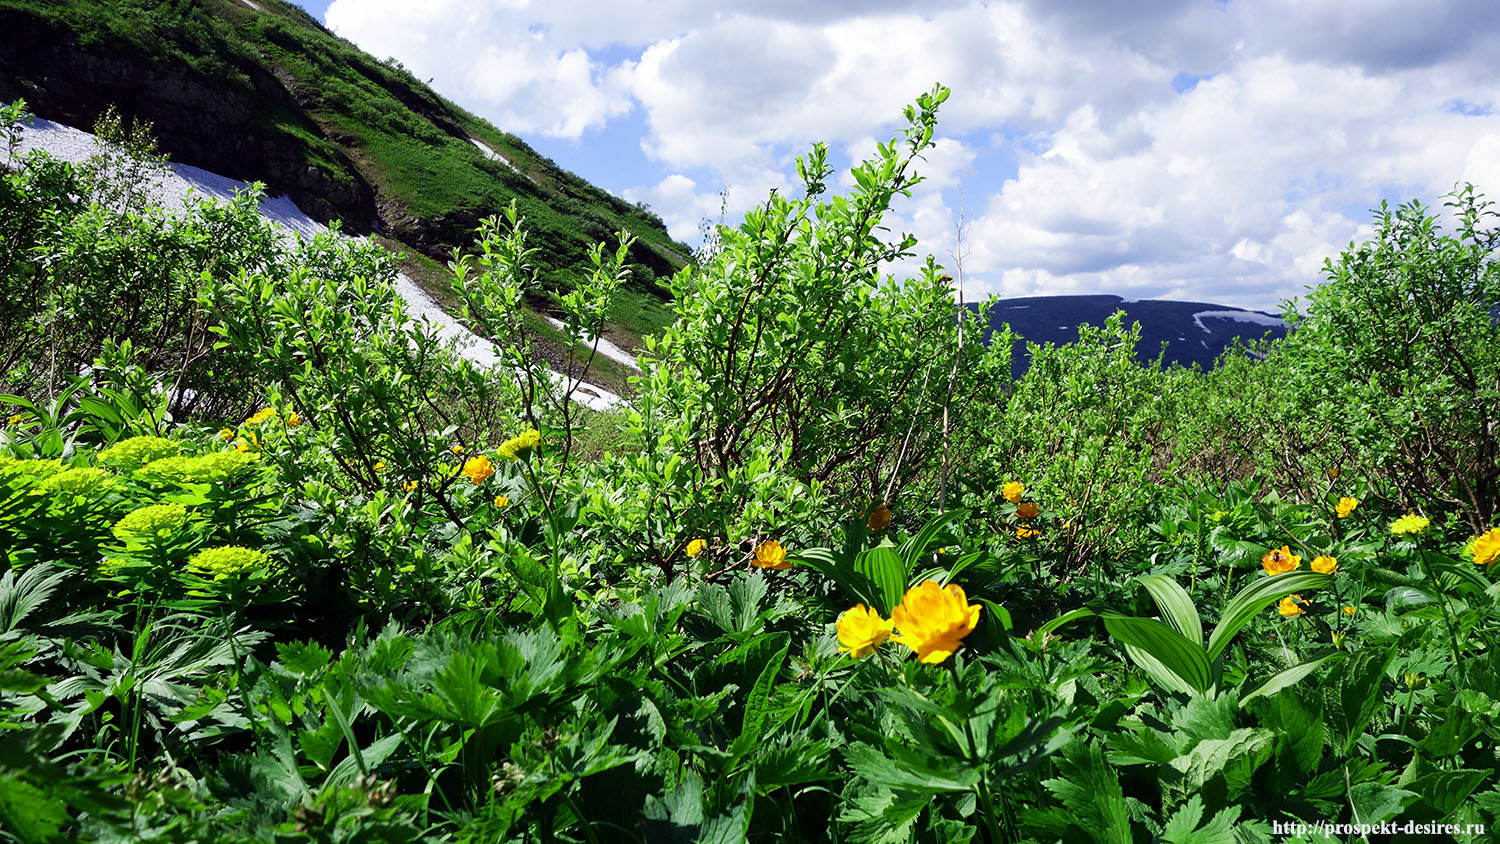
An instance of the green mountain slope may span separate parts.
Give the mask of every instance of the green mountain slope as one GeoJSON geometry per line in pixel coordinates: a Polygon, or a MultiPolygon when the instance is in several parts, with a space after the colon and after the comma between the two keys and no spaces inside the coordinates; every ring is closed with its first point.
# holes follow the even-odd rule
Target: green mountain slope
{"type": "Polygon", "coordinates": [[[324,220],[341,219],[348,230],[380,233],[433,257],[446,258],[453,247],[469,244],[476,222],[514,200],[530,222],[544,282],[565,287],[592,245],[624,228],[636,236],[634,285],[639,296],[657,291],[653,280],[687,261],[689,247],[672,240],[657,216],[588,183],[535,152],[521,140],[445,100],[394,62],[380,62],[328,31],[302,9],[279,0],[10,0],[0,0],[0,100],[23,98],[37,115],[86,128],[112,103],[126,117],[151,121],[162,150],[176,160],[239,179],[266,181],[272,194],[287,193],[307,212],[324,220]]]}

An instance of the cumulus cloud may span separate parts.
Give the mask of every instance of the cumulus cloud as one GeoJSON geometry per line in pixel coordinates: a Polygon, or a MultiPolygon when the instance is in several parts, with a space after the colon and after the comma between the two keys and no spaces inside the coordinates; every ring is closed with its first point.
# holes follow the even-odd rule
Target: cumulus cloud
{"type": "Polygon", "coordinates": [[[334,0],[328,24],[377,55],[394,55],[451,97],[512,131],[581,139],[580,154],[605,160],[609,151],[587,147],[591,132],[632,109],[640,116],[639,149],[660,175],[623,193],[653,206],[677,236],[695,241],[699,219],[718,217],[721,186],[731,185],[730,218],[795,180],[791,160],[816,140],[828,141],[838,161],[858,161],[900,128],[900,109],[938,80],[955,90],[941,115],[938,143],[918,167],[930,180],[894,209],[887,226],[919,235],[923,249],[951,264],[962,196],[969,291],[1024,295],[1085,292],[1197,299],[1267,308],[1320,279],[1323,261],[1369,231],[1367,210],[1384,198],[1434,200],[1462,179],[1500,196],[1500,14],[1489,0],[1407,2],[1123,0],[1112,4],[1034,0],[1006,2],[733,2],[713,5],[684,0],[592,2],[334,0]]]}

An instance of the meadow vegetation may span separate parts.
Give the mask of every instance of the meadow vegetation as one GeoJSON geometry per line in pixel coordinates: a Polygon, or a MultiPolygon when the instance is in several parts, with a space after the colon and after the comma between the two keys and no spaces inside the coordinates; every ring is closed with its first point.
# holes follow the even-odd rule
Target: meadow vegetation
{"type": "MultiPolygon", "coordinates": [[[[1417,203],[1379,209],[1372,238],[1329,260],[1326,282],[1288,311],[1297,328],[1285,340],[1231,352],[1209,373],[1135,363],[1136,329],[1116,317],[1064,346],[1030,347],[1027,373],[1012,380],[1009,335],[982,345],[979,317],[954,305],[952,277],[930,258],[915,279],[892,280],[881,269],[918,246],[880,227],[891,201],[914,187],[947,90],[938,86],[906,110],[906,128],[853,170],[851,191],[835,196],[823,145],[799,159],[800,195],[772,195],[670,280],[671,313],[646,340],[632,403],[614,413],[581,412],[534,353],[525,302],[545,288],[540,244],[523,203],[485,222],[447,271],[455,309],[500,349],[505,365],[480,369],[406,314],[387,251],[334,236],[287,242],[255,213],[253,197],[170,216],[131,196],[129,167],[73,167],[33,153],[0,180],[0,593],[0,841],[407,842],[423,841],[1280,842],[1279,822],[1460,824],[1426,840],[1488,841],[1500,810],[1500,685],[1496,435],[1500,430],[1498,215],[1465,187],[1436,210],[1417,203]]],[[[592,249],[588,271],[553,299],[577,367],[627,289],[630,235],[592,249]]]]}

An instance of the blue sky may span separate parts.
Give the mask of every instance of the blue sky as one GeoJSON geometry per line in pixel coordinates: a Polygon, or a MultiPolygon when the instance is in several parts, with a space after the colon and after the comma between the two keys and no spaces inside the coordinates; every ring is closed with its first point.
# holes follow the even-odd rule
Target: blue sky
{"type": "Polygon", "coordinates": [[[1270,309],[1320,280],[1323,261],[1369,233],[1370,210],[1383,199],[1437,201],[1464,179],[1500,198],[1500,5],[1488,0],[1364,0],[1122,0],[1118,2],[906,0],[728,0],[710,5],[697,0],[422,0],[333,0],[302,4],[338,33],[380,58],[394,57],[447,96],[596,184],[657,210],[678,237],[695,243],[700,218],[717,217],[726,187],[730,222],[773,189],[794,189],[793,159],[817,139],[828,142],[836,164],[845,166],[900,129],[902,107],[937,81],[954,89],[939,119],[938,144],[920,168],[930,180],[894,209],[886,225],[918,235],[921,251],[952,267],[961,218],[967,296],[1114,293],[1129,298],[1178,298],[1270,309]]]}

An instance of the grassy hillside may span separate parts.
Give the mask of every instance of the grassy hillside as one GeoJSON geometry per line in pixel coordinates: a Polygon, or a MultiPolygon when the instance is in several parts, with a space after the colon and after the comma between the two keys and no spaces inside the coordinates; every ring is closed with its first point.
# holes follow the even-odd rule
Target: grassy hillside
{"type": "Polygon", "coordinates": [[[322,219],[339,218],[356,231],[376,229],[430,256],[444,258],[453,247],[469,244],[476,221],[515,201],[528,221],[544,282],[563,288],[575,280],[588,247],[624,228],[636,236],[633,285],[639,292],[655,292],[654,278],[683,264],[691,249],[672,240],[657,216],[588,183],[535,152],[524,141],[449,103],[394,62],[380,62],[324,28],[304,10],[279,0],[256,1],[255,8],[238,0],[0,0],[0,99],[24,97],[37,115],[87,126],[112,103],[126,116],[150,120],[171,158],[238,178],[266,181],[273,193],[285,192],[322,219]]]}

